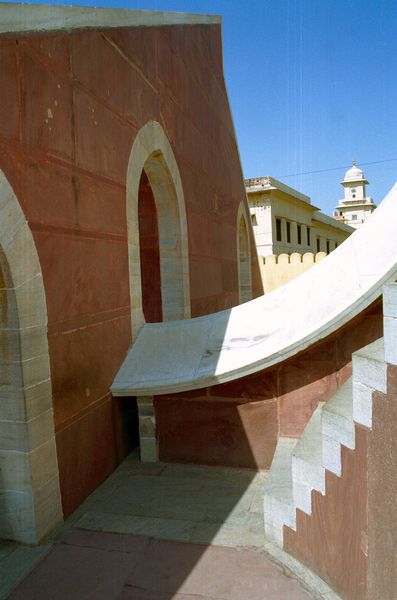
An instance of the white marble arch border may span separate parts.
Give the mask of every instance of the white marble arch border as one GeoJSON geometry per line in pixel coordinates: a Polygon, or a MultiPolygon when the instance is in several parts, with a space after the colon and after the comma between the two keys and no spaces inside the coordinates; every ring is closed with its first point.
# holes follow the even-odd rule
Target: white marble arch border
{"type": "Polygon", "coordinates": [[[139,130],[133,144],[130,155],[127,174],[127,219],[132,338],[135,339],[140,328],[144,323],[142,304],[139,230],[138,215],[139,185],[142,172],[144,169],[151,186],[156,204],[159,234],[162,305],[164,322],[190,318],[190,291],[187,222],[182,182],[174,153],[163,129],[157,121],[150,121],[139,130]]]}
{"type": "Polygon", "coordinates": [[[40,263],[31,231],[17,198],[4,173],[0,169],[0,247],[1,261],[6,283],[3,292],[13,305],[15,318],[12,323],[6,321],[0,333],[0,340],[4,345],[0,350],[0,361],[3,371],[0,375],[0,454],[1,459],[0,486],[0,537],[27,543],[37,543],[63,521],[54,428],[51,379],[47,331],[47,307],[40,263]],[[17,375],[6,376],[9,372],[17,375]]]}
{"type": "Polygon", "coordinates": [[[241,201],[238,208],[237,215],[237,229],[236,233],[237,237],[237,251],[238,273],[239,299],[240,304],[248,301],[252,299],[252,287],[251,264],[251,250],[248,220],[246,210],[243,201],[241,201]],[[241,252],[242,250],[240,242],[240,235],[242,224],[245,231],[246,251],[247,263],[249,264],[244,265],[241,259],[241,252]]]}

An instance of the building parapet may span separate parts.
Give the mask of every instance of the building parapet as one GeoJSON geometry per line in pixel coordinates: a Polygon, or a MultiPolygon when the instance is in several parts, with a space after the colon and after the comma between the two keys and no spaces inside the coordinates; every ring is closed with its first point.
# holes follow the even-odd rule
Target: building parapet
{"type": "Polygon", "coordinates": [[[288,254],[284,253],[279,255],[270,255],[261,257],[263,260],[263,264],[267,266],[277,264],[309,264],[311,265],[319,262],[324,259],[328,255],[324,252],[313,253],[311,252],[307,252],[303,254],[297,253],[288,254]]]}
{"type": "Polygon", "coordinates": [[[368,197],[367,198],[355,200],[348,199],[340,200],[338,204],[337,208],[345,208],[350,205],[354,206],[359,205],[365,205],[369,204],[371,205],[375,205],[375,204],[372,198],[368,197]]]}
{"type": "Polygon", "coordinates": [[[272,190],[277,190],[281,191],[298,199],[308,204],[311,204],[311,200],[309,196],[303,194],[272,177],[268,176],[263,176],[265,177],[260,177],[248,179],[245,179],[245,183],[246,191],[251,193],[272,190]]]}
{"type": "Polygon", "coordinates": [[[324,252],[313,253],[307,252],[303,254],[297,253],[288,254],[272,255],[264,257],[260,257],[260,267],[264,292],[267,293],[283,285],[293,279],[324,259],[328,255],[324,252]]]}

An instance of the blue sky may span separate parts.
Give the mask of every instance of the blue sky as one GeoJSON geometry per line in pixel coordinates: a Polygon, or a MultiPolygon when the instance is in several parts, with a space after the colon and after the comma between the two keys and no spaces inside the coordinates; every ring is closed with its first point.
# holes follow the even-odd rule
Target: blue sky
{"type": "Polygon", "coordinates": [[[343,193],[339,183],[354,157],[370,182],[367,191],[378,204],[397,179],[397,0],[103,0],[74,2],[51,2],[61,4],[77,4],[218,14],[223,16],[224,69],[245,177],[270,175],[311,196],[312,202],[330,214],[343,193]],[[301,174],[321,170],[328,170],[322,173],[301,174]]]}

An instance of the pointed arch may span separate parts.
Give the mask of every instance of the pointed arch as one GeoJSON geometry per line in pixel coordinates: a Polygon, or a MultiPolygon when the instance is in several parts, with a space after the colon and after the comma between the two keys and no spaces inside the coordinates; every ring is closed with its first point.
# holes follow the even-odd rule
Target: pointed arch
{"type": "Polygon", "coordinates": [[[251,265],[251,256],[249,236],[248,223],[243,202],[241,202],[237,214],[237,247],[238,271],[239,293],[239,299],[240,303],[246,302],[252,299],[251,265]]]}
{"type": "Polygon", "coordinates": [[[162,315],[164,321],[178,320],[190,317],[190,299],[188,250],[186,214],[182,184],[180,174],[172,148],[160,124],[155,121],[150,121],[140,129],[134,141],[130,155],[127,176],[127,216],[130,286],[132,337],[135,338],[144,321],[142,302],[142,288],[139,221],[138,216],[139,192],[142,173],[146,175],[153,193],[157,215],[160,263],[162,315]]]}
{"type": "Polygon", "coordinates": [[[0,169],[0,464],[0,537],[28,543],[37,543],[62,521],[62,512],[57,458],[54,431],[51,380],[47,333],[47,314],[46,301],[40,264],[32,234],[17,198],[4,174],[0,169]]]}

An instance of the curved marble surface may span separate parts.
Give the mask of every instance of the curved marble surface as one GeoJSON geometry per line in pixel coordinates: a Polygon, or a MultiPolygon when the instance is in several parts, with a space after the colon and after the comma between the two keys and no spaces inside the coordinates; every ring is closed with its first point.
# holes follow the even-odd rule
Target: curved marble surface
{"type": "Polygon", "coordinates": [[[328,257],[302,275],[268,294],[228,310],[188,320],[143,325],[112,385],[112,393],[117,396],[130,395],[144,396],[190,390],[229,381],[258,371],[284,360],[333,332],[358,314],[381,294],[383,284],[397,278],[397,183],[368,220],[328,257]]]}

